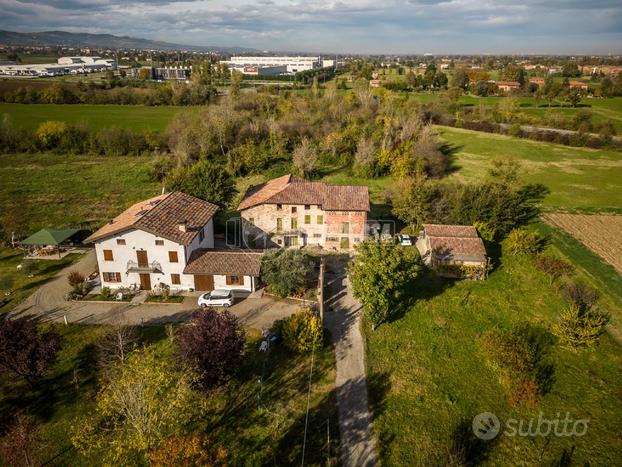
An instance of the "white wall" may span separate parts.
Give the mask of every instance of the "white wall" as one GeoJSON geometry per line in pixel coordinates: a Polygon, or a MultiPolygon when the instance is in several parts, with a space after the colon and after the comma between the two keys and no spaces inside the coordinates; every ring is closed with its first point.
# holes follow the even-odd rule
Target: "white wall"
{"type": "Polygon", "coordinates": [[[242,290],[250,292],[254,291],[254,278],[250,276],[244,276],[244,285],[226,285],[226,276],[222,275],[214,275],[214,289],[223,289],[242,290]]]}
{"type": "Polygon", "coordinates": [[[128,261],[138,262],[136,251],[143,250],[147,252],[147,258],[149,263],[156,261],[161,265],[163,273],[150,272],[151,285],[154,289],[160,282],[169,286],[174,290],[194,288],[194,277],[190,275],[184,275],[183,271],[192,252],[197,248],[213,248],[214,243],[213,234],[213,223],[211,219],[205,227],[205,238],[200,244],[198,234],[191,244],[187,247],[144,231],[135,229],[96,242],[95,247],[102,286],[113,288],[136,286],[140,285],[139,273],[131,272],[126,274],[128,261]],[[114,283],[104,282],[103,272],[117,272],[121,274],[121,283],[114,283]],[[178,263],[170,263],[168,251],[177,251],[178,263]],[[113,250],[113,261],[105,261],[103,250],[113,250]],[[179,274],[181,285],[175,285],[171,283],[171,274],[179,274]],[[126,245],[117,245],[117,239],[124,239],[126,245]],[[161,240],[165,243],[161,246],[155,244],[155,240],[161,240]]]}

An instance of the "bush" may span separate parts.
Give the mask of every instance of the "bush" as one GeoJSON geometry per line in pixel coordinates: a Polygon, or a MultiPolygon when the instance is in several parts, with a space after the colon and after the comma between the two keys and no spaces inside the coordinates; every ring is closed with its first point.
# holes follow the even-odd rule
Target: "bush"
{"type": "Polygon", "coordinates": [[[73,288],[71,289],[77,290],[85,280],[85,276],[81,273],[78,271],[74,270],[69,273],[67,277],[68,284],[73,288]]]}
{"type": "Polygon", "coordinates": [[[508,235],[506,241],[506,247],[509,254],[517,256],[520,255],[532,255],[537,253],[543,248],[543,238],[536,232],[522,228],[518,228],[511,231],[508,235]]]}
{"type": "Polygon", "coordinates": [[[42,149],[51,149],[57,147],[67,130],[67,126],[64,122],[56,121],[47,121],[40,124],[35,134],[39,144],[42,149]]]}
{"type": "Polygon", "coordinates": [[[309,352],[323,343],[323,326],[319,317],[308,308],[305,309],[300,309],[282,322],[281,331],[285,346],[292,351],[299,353],[309,352]]]}
{"type": "Polygon", "coordinates": [[[573,304],[579,307],[579,309],[584,311],[592,308],[599,298],[599,292],[583,282],[571,281],[565,284],[562,288],[562,295],[569,304],[573,304]]]}
{"type": "Polygon", "coordinates": [[[565,275],[569,275],[574,270],[571,264],[561,259],[541,254],[536,257],[536,268],[549,275],[552,284],[556,279],[565,275]]]}
{"type": "Polygon", "coordinates": [[[112,295],[111,291],[109,287],[102,287],[100,293],[101,296],[103,300],[108,300],[110,299],[112,295]]]}
{"type": "Polygon", "coordinates": [[[245,338],[244,332],[237,318],[228,312],[217,312],[213,310],[201,311],[194,312],[189,326],[185,326],[178,332],[178,357],[181,363],[188,365],[197,372],[200,389],[208,390],[220,384],[230,375],[236,371],[241,361],[241,354],[244,346],[245,338]]]}
{"type": "Polygon", "coordinates": [[[272,249],[263,255],[261,267],[261,278],[267,285],[269,292],[282,297],[286,297],[298,292],[302,292],[310,286],[311,278],[313,270],[313,259],[307,254],[299,250],[291,249],[282,249],[272,249]]]}
{"type": "Polygon", "coordinates": [[[524,405],[530,407],[537,405],[540,389],[537,379],[539,353],[536,346],[530,345],[529,341],[521,330],[502,331],[497,329],[486,332],[482,337],[480,344],[486,359],[491,365],[501,373],[500,381],[506,388],[509,401],[513,406],[524,405]]]}
{"type": "Polygon", "coordinates": [[[574,349],[584,347],[588,347],[596,343],[599,337],[605,332],[605,328],[610,319],[609,315],[593,308],[585,309],[582,310],[578,305],[573,303],[563,309],[559,317],[559,321],[552,326],[552,333],[557,336],[564,347],[574,349]]]}

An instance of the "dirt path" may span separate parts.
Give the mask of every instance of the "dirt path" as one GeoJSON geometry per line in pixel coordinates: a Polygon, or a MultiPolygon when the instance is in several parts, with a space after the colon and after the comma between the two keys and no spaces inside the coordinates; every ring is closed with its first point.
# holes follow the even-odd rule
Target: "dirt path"
{"type": "Polygon", "coordinates": [[[344,466],[374,466],[379,464],[372,425],[372,418],[369,409],[366,374],[364,341],[360,329],[360,320],[361,306],[352,295],[348,286],[343,264],[337,265],[333,262],[335,273],[327,273],[327,303],[329,311],[325,313],[325,325],[331,333],[336,355],[336,388],[341,444],[342,462],[344,466]]]}

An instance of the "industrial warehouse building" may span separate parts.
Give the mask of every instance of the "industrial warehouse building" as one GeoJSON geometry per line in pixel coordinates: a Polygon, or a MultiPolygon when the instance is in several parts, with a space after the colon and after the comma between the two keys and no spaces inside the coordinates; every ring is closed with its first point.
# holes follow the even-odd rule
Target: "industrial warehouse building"
{"type": "Polygon", "coordinates": [[[334,60],[323,60],[318,56],[233,56],[230,60],[221,62],[226,64],[231,70],[235,70],[245,74],[265,75],[294,74],[298,72],[310,70],[334,65],[334,60]]]}
{"type": "Polygon", "coordinates": [[[77,56],[75,57],[60,57],[56,63],[42,64],[6,64],[0,65],[0,75],[11,76],[29,76],[33,77],[54,76],[112,70],[116,69],[116,64],[114,59],[106,59],[96,56],[77,56]]]}

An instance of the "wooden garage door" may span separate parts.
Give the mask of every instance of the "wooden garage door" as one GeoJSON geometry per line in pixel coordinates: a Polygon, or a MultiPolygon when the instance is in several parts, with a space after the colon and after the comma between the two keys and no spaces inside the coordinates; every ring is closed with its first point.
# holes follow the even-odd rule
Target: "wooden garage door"
{"type": "Polygon", "coordinates": [[[195,290],[200,291],[210,291],[214,289],[214,280],[212,275],[198,274],[194,276],[195,290]]]}

